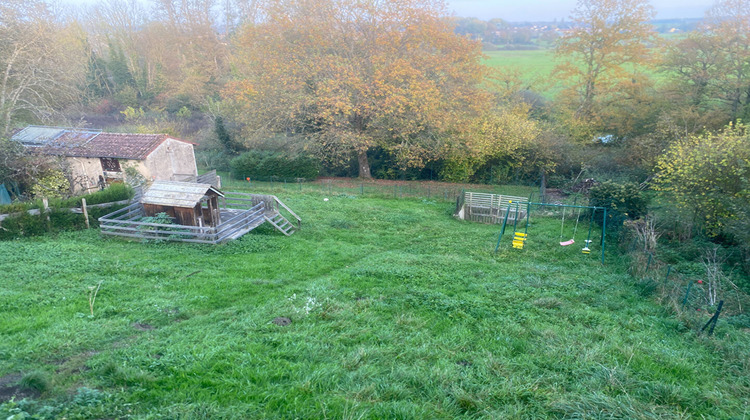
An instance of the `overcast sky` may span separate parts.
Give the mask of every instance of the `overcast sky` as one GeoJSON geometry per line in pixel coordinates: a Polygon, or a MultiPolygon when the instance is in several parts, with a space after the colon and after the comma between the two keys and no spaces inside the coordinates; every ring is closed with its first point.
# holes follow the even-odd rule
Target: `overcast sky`
{"type": "MultiPolygon", "coordinates": [[[[494,18],[500,18],[510,21],[548,21],[568,19],[577,2],[576,0],[446,0],[449,6],[457,16],[466,17],[474,17],[486,20],[494,18]]],[[[657,19],[676,18],[691,18],[702,17],[705,11],[713,4],[713,0],[652,0],[651,3],[657,11],[657,19]]],[[[97,0],[59,0],[64,3],[73,4],[93,4],[97,0]]]]}
{"type": "MultiPolygon", "coordinates": [[[[464,17],[475,17],[486,20],[494,18],[500,18],[510,21],[551,21],[555,19],[568,19],[577,2],[573,0],[476,0],[447,0],[449,6],[455,11],[456,15],[464,17]]],[[[705,11],[713,5],[713,0],[652,0],[651,3],[657,11],[656,19],[677,18],[687,18],[702,17],[705,11]]]]}

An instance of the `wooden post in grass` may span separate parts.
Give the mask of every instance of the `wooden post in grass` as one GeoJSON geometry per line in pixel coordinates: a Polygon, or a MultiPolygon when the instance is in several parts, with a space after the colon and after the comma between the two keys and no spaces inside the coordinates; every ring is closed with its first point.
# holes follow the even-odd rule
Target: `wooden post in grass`
{"type": "Polygon", "coordinates": [[[48,232],[52,230],[51,226],[51,222],[49,214],[49,207],[48,200],[45,196],[42,199],[44,216],[46,219],[48,232]]]}
{"type": "Polygon", "coordinates": [[[85,223],[87,229],[90,229],[90,224],[88,215],[86,199],[84,198],[82,198],[82,209],[84,217],[85,223]]]}

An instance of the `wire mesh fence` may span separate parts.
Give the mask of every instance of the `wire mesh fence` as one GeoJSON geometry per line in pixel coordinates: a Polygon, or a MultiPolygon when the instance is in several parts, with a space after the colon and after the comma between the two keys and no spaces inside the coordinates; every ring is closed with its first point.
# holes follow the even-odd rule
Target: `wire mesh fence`
{"type": "Polygon", "coordinates": [[[654,253],[642,248],[641,243],[636,239],[630,241],[627,250],[630,260],[629,273],[638,280],[637,285],[640,294],[644,296],[654,295],[660,301],[679,314],[685,314],[691,312],[709,314],[716,310],[721,301],[724,301],[722,316],[730,316],[744,313],[750,304],[750,297],[734,284],[730,277],[721,273],[720,262],[704,260],[703,265],[706,271],[702,273],[682,273],[673,266],[658,259],[654,253]]]}
{"type": "Polygon", "coordinates": [[[510,185],[489,185],[448,183],[428,181],[417,181],[363,180],[344,178],[323,178],[312,181],[296,178],[267,177],[263,178],[246,177],[241,180],[235,179],[225,176],[222,180],[222,188],[229,190],[239,189],[257,192],[279,193],[285,191],[292,191],[330,195],[344,195],[366,197],[391,198],[399,199],[404,198],[415,198],[435,201],[454,202],[465,191],[483,192],[501,194],[528,196],[534,191],[533,187],[510,185]]]}

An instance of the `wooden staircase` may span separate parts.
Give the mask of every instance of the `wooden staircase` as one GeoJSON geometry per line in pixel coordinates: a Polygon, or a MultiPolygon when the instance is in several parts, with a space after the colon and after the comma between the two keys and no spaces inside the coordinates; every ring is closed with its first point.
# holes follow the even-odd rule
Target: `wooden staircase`
{"type": "Polygon", "coordinates": [[[298,229],[289,220],[279,213],[276,213],[269,216],[269,215],[264,216],[266,221],[272,225],[278,230],[287,236],[289,236],[294,233],[298,229]]]}
{"type": "Polygon", "coordinates": [[[274,195],[250,194],[235,192],[226,192],[221,201],[225,208],[230,208],[243,209],[261,205],[264,213],[255,226],[248,226],[250,230],[260,224],[267,222],[274,226],[278,230],[288,237],[301,228],[301,220],[299,216],[274,195]]]}

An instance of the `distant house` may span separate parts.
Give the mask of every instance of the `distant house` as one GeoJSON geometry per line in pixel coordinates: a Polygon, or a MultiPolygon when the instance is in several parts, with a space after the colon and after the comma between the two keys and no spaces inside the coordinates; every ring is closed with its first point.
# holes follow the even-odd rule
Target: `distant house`
{"type": "Polygon", "coordinates": [[[77,191],[88,191],[113,182],[126,181],[127,173],[136,174],[126,168],[132,168],[149,181],[196,181],[197,169],[193,148],[195,144],[163,134],[108,133],[100,131],[53,127],[29,126],[14,133],[11,139],[39,153],[62,157],[68,162],[69,174],[77,191]]]}

